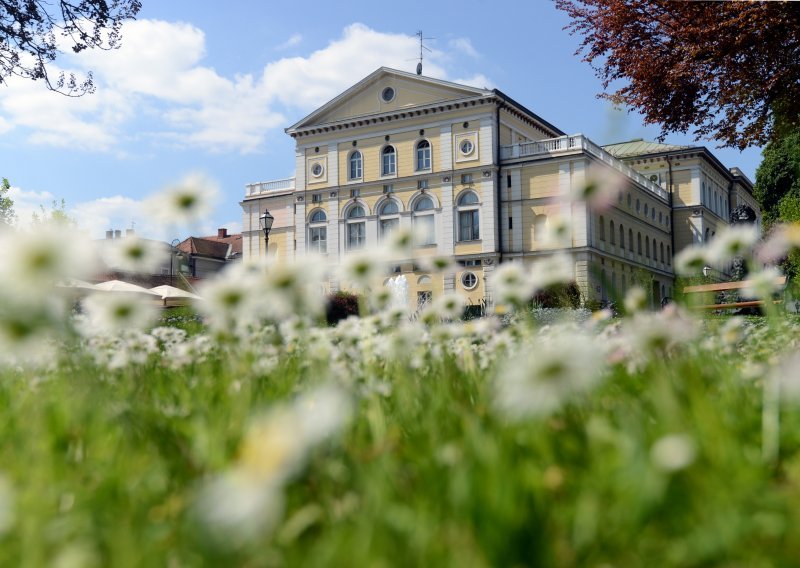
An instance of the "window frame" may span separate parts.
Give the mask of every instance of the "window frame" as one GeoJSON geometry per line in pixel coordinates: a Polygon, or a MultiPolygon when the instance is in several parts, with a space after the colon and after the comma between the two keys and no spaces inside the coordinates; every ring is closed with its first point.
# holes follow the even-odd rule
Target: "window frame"
{"type": "Polygon", "coordinates": [[[424,194],[419,194],[413,201],[411,205],[412,217],[412,226],[414,230],[417,242],[414,244],[419,247],[437,246],[435,217],[436,209],[436,203],[430,195],[424,194]],[[430,208],[420,209],[420,204],[424,201],[430,202],[430,208]],[[422,232],[419,228],[424,222],[425,230],[424,238],[421,238],[422,232]]]}
{"type": "Polygon", "coordinates": [[[314,252],[320,254],[327,254],[327,233],[328,217],[323,208],[318,208],[313,210],[309,216],[308,227],[308,238],[305,249],[309,252],[314,252]],[[322,238],[317,238],[316,245],[314,243],[314,233],[321,234],[322,238]],[[322,220],[317,216],[322,215],[322,220]]]}
{"type": "Polygon", "coordinates": [[[378,204],[377,210],[378,212],[378,225],[379,239],[383,239],[389,236],[393,230],[399,229],[400,215],[402,208],[395,199],[390,198],[386,198],[378,204]],[[383,210],[390,204],[394,206],[395,211],[387,213],[383,210]],[[386,227],[392,227],[392,230],[386,230],[386,227]]]}
{"type": "Polygon", "coordinates": [[[397,150],[394,145],[388,144],[383,147],[380,154],[381,166],[381,177],[397,177],[397,150]],[[391,157],[388,163],[386,160],[391,157]],[[391,166],[388,169],[387,166],[391,166]]]}
{"type": "Polygon", "coordinates": [[[456,201],[457,232],[456,237],[456,242],[472,242],[480,240],[480,216],[481,204],[480,199],[476,192],[469,190],[465,190],[459,195],[456,201]],[[466,202],[468,198],[474,198],[474,201],[466,202]],[[468,233],[469,238],[465,238],[465,233],[468,233]]]}
{"type": "Polygon", "coordinates": [[[348,181],[359,181],[363,180],[363,155],[361,151],[357,149],[351,151],[348,157],[348,181]],[[357,172],[354,173],[354,168],[356,156],[357,156],[357,172]]]}
{"type": "Polygon", "coordinates": [[[366,223],[367,209],[361,202],[355,202],[346,209],[345,220],[345,239],[347,250],[358,250],[364,248],[366,241],[366,223]],[[363,214],[356,216],[352,215],[356,209],[360,209],[363,214]],[[353,230],[359,231],[354,245],[353,230]]]}
{"type": "Polygon", "coordinates": [[[432,145],[428,139],[421,139],[415,145],[415,171],[422,172],[432,171],[432,145]],[[428,150],[421,155],[421,149],[425,149],[428,150]]]}

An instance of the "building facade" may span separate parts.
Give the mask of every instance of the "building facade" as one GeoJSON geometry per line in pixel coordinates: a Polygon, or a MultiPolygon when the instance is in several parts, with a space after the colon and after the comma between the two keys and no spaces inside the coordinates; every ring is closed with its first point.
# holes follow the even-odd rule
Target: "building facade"
{"type": "MultiPolygon", "coordinates": [[[[501,261],[533,264],[557,251],[568,253],[574,263],[574,278],[586,299],[607,300],[636,283],[647,287],[654,304],[673,293],[672,255],[688,244],[712,238],[736,205],[745,203],[759,211],[752,196],[752,184],[737,169],[726,170],[706,148],[673,146],[635,141],[601,147],[584,136],[566,134],[497,89],[480,89],[385,68],[381,68],[285,131],[296,140],[295,178],[248,184],[243,202],[243,254],[245,258],[267,255],[288,258],[307,252],[322,254],[333,267],[350,252],[380,241],[396,227],[414,228],[420,237],[413,256],[396,264],[389,275],[405,274],[412,302],[421,303],[444,291],[459,291],[472,305],[492,305],[491,274],[501,261]],[[588,184],[612,185],[614,198],[600,206],[574,199],[588,184]],[[449,275],[425,272],[423,258],[447,256],[455,259],[457,270],[449,275]],[[266,209],[275,217],[267,251],[258,218],[266,209]],[[563,221],[571,228],[565,242],[547,238],[550,227],[563,221]]],[[[331,290],[348,287],[346,282],[330,281],[331,290]]]]}

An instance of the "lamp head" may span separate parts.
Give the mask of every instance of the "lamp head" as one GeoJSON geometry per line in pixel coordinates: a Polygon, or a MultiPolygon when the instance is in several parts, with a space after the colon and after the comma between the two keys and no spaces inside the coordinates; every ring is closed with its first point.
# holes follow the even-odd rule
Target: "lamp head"
{"type": "Polygon", "coordinates": [[[260,226],[266,237],[268,235],[272,228],[274,221],[274,216],[266,209],[263,214],[259,218],[260,226]]]}

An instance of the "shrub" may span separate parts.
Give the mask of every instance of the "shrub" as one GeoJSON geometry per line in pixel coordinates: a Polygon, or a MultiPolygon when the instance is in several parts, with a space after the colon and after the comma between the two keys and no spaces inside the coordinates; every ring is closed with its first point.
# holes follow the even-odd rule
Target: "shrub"
{"type": "Polygon", "coordinates": [[[352,315],[359,316],[359,297],[355,294],[343,291],[339,291],[332,294],[328,298],[326,308],[326,320],[329,325],[335,325],[340,321],[352,315]]]}

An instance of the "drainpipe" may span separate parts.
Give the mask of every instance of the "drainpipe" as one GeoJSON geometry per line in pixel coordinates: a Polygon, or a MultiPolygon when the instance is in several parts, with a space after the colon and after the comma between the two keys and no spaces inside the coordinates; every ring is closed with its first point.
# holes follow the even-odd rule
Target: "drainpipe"
{"type": "Polygon", "coordinates": [[[502,174],[500,166],[500,151],[501,149],[499,125],[500,127],[500,111],[503,105],[498,101],[496,108],[495,135],[495,149],[494,164],[496,168],[496,189],[495,194],[496,220],[497,225],[496,230],[496,238],[498,254],[497,263],[502,262],[503,255],[502,226],[503,217],[502,213],[500,196],[502,188],[502,174]]]}
{"type": "Polygon", "coordinates": [[[668,180],[669,194],[670,216],[670,231],[671,253],[671,257],[669,260],[674,276],[674,265],[673,260],[676,253],[675,246],[675,226],[674,224],[675,220],[673,215],[674,207],[674,191],[671,158],[668,154],[665,156],[668,166],[668,180]]]}

